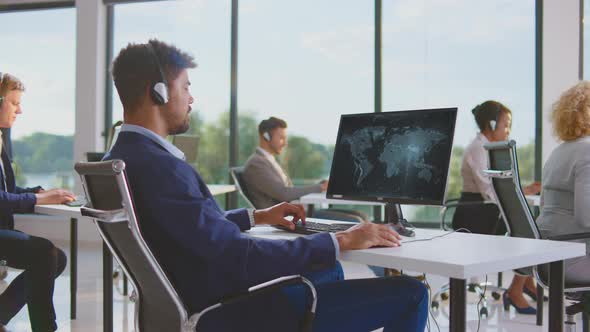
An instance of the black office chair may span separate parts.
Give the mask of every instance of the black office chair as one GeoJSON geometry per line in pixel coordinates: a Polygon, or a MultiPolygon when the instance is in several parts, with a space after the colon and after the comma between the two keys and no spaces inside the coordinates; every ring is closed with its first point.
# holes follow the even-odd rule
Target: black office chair
{"type": "MultiPolygon", "coordinates": [[[[314,210],[312,217],[323,219],[357,222],[359,223],[368,221],[368,216],[360,211],[330,208],[331,209],[326,209],[314,210]]],[[[265,208],[267,207],[255,206],[249,198],[248,190],[243,178],[244,166],[232,167],[229,170],[231,176],[238,191],[242,197],[251,208],[265,208]]]]}
{"type": "Polygon", "coordinates": [[[231,176],[237,189],[241,196],[246,202],[250,208],[256,208],[252,202],[249,198],[249,194],[246,186],[243,179],[244,168],[242,165],[238,167],[231,167],[229,170],[231,176]]]}
{"type": "Polygon", "coordinates": [[[128,277],[134,288],[133,299],[135,303],[135,328],[136,332],[177,331],[182,332],[198,330],[199,319],[210,312],[229,305],[240,304],[243,300],[293,284],[302,284],[308,287],[313,297],[303,321],[303,331],[311,331],[316,305],[316,292],[310,281],[298,275],[282,277],[250,288],[242,294],[234,297],[221,299],[219,303],[214,304],[190,316],[172,284],[143,239],[128,185],[128,181],[125,172],[125,163],[120,160],[99,162],[76,163],[75,170],[80,174],[89,205],[82,208],[83,215],[94,219],[101,237],[128,277]]]}
{"type": "MultiPolygon", "coordinates": [[[[469,292],[476,293],[481,300],[481,306],[479,312],[480,317],[489,316],[488,307],[488,298],[485,293],[490,290],[493,298],[496,301],[501,298],[501,292],[506,291],[502,286],[502,272],[498,273],[498,282],[496,287],[488,283],[469,283],[465,286],[469,292]]],[[[444,202],[441,212],[441,221],[440,228],[446,231],[450,230],[449,216],[453,216],[453,212],[462,207],[477,207],[481,209],[488,209],[496,206],[495,202],[491,201],[462,201],[458,199],[449,199],[444,202]]],[[[436,310],[440,304],[438,299],[445,301],[449,299],[448,293],[451,285],[447,283],[440,288],[437,292],[432,295],[431,300],[431,307],[436,310]]],[[[496,226],[499,218],[495,220],[489,220],[485,223],[491,225],[484,233],[491,234],[497,234],[498,230],[496,226]]],[[[463,225],[454,225],[453,228],[463,227],[463,225]]],[[[477,220],[481,222],[485,222],[485,220],[477,220]]]]}
{"type": "MultiPolygon", "coordinates": [[[[483,146],[489,151],[490,169],[484,172],[491,177],[493,186],[497,197],[500,210],[507,227],[509,236],[524,238],[566,241],[586,239],[590,238],[590,233],[583,233],[562,235],[551,237],[542,237],[537,226],[521,188],[519,175],[515,140],[487,144],[483,146]]],[[[515,272],[526,274],[533,274],[536,278],[539,285],[537,295],[537,325],[542,325],[543,301],[543,287],[547,288],[549,279],[548,264],[517,270],[515,272]]],[[[567,320],[566,325],[570,331],[575,329],[574,315],[583,312],[583,330],[588,332],[588,314],[582,310],[584,306],[579,302],[566,307],[567,320]]],[[[590,292],[590,284],[578,284],[569,282],[565,275],[564,290],[567,299],[578,300],[583,296],[582,292],[590,292]]]]}

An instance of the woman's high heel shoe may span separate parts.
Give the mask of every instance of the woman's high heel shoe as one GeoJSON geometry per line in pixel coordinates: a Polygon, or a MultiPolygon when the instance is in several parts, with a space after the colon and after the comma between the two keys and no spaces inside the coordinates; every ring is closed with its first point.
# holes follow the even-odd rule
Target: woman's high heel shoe
{"type": "Polygon", "coordinates": [[[507,292],[503,292],[503,302],[504,308],[507,312],[508,311],[511,305],[515,308],[516,312],[520,314],[531,315],[535,315],[537,311],[536,310],[536,309],[530,306],[524,308],[520,308],[513,303],[509,296],[507,292]]]}
{"type": "MultiPolygon", "coordinates": [[[[533,292],[528,289],[529,288],[524,287],[523,290],[523,292],[529,296],[532,300],[536,302],[537,300],[537,296],[536,292],[533,292]]],[[[548,301],[548,297],[547,296],[543,296],[543,301],[546,302],[548,301]]]]}

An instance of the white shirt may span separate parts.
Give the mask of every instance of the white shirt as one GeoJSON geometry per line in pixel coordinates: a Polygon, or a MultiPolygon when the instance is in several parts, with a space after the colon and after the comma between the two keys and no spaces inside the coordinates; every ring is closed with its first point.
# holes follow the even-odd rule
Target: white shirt
{"type": "Polygon", "coordinates": [[[289,186],[292,185],[291,181],[277,161],[274,156],[262,148],[257,146],[257,150],[261,152],[269,161],[275,170],[278,172],[282,179],[285,186],[289,186]]]}
{"type": "Polygon", "coordinates": [[[461,167],[461,175],[463,179],[463,192],[475,193],[479,193],[483,196],[484,200],[496,200],[494,191],[491,180],[483,171],[489,168],[489,156],[484,147],[484,145],[490,142],[483,134],[478,133],[476,137],[466,148],[464,154],[461,167]]]}

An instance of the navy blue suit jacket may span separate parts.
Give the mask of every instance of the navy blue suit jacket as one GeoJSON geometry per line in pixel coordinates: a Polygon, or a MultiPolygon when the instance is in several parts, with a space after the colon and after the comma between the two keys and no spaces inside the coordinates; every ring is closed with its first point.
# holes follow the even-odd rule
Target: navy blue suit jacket
{"type": "Polygon", "coordinates": [[[175,157],[156,142],[145,136],[134,132],[121,132],[115,144],[105,159],[122,159],[126,164],[127,175],[141,230],[148,245],[166,272],[191,313],[196,312],[224,297],[262,282],[282,276],[331,267],[335,265],[335,248],[330,235],[326,233],[289,240],[269,240],[253,238],[242,232],[251,228],[246,209],[238,209],[225,212],[218,206],[201,177],[189,164],[175,157]]]}
{"type": "Polygon", "coordinates": [[[14,173],[12,168],[10,159],[5,149],[2,149],[1,157],[4,168],[5,182],[7,188],[4,188],[4,182],[2,179],[2,174],[0,171],[0,229],[14,229],[14,213],[30,213],[34,212],[34,207],[36,200],[34,193],[40,189],[40,187],[30,188],[23,188],[16,186],[14,173]]]}

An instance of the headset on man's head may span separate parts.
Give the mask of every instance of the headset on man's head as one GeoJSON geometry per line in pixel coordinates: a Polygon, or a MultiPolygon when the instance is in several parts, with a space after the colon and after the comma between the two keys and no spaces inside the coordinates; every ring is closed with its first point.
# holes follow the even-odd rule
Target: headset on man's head
{"type": "Polygon", "coordinates": [[[150,40],[147,44],[148,49],[154,60],[160,77],[158,81],[152,84],[150,90],[150,94],[155,103],[159,105],[163,105],[167,103],[169,99],[168,92],[168,84],[161,65],[151,41],[150,40]]]}

